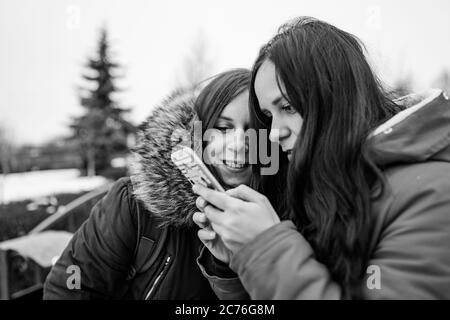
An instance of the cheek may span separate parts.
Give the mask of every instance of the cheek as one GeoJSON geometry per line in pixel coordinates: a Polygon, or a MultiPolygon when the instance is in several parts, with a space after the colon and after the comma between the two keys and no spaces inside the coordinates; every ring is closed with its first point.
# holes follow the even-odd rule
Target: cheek
{"type": "Polygon", "coordinates": [[[289,124],[291,132],[296,136],[298,136],[300,133],[303,123],[303,118],[297,113],[293,115],[292,116],[289,120],[289,124]]]}
{"type": "Polygon", "coordinates": [[[209,152],[207,153],[214,153],[211,155],[216,156],[222,154],[224,149],[225,141],[225,140],[222,135],[217,134],[210,137],[206,148],[207,148],[209,152]]]}

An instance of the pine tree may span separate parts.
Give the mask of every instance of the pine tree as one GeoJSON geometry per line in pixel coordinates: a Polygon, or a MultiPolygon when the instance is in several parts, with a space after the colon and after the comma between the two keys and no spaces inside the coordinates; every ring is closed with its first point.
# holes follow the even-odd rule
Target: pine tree
{"type": "Polygon", "coordinates": [[[78,117],[74,117],[71,126],[73,133],[72,138],[76,140],[78,145],[84,168],[88,176],[92,176],[99,172],[110,167],[110,161],[115,154],[123,154],[127,152],[127,136],[135,131],[135,127],[123,117],[130,109],[119,108],[118,103],[113,100],[113,94],[119,90],[114,84],[116,77],[114,73],[120,66],[116,63],[111,61],[109,51],[110,48],[106,29],[102,29],[99,41],[97,53],[95,58],[89,58],[86,66],[90,73],[81,75],[90,85],[80,90],[80,103],[86,112],[78,117]]]}

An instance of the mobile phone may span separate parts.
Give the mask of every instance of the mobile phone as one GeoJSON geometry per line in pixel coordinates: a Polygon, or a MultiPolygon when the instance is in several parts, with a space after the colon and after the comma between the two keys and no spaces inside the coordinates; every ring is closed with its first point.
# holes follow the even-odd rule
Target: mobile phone
{"type": "Polygon", "coordinates": [[[205,187],[211,188],[221,192],[225,192],[224,188],[220,184],[197,155],[195,153],[191,148],[187,147],[181,147],[175,151],[171,155],[171,159],[189,181],[192,185],[199,184],[205,187]]]}

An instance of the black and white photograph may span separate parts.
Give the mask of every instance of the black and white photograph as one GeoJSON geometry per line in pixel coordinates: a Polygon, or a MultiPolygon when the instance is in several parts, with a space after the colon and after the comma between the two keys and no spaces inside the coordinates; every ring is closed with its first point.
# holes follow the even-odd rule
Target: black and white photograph
{"type": "Polygon", "coordinates": [[[450,300],[450,2],[446,0],[340,0],[263,0],[259,1],[173,0],[0,0],[0,300],[149,300],[180,301],[166,310],[175,319],[222,316],[282,316],[277,300],[450,300]]]}

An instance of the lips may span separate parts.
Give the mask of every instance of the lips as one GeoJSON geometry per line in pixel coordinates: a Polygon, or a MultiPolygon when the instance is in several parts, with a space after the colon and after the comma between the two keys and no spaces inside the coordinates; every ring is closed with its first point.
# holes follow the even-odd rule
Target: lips
{"type": "Polygon", "coordinates": [[[229,168],[235,170],[239,170],[247,168],[250,165],[246,162],[239,162],[235,161],[223,160],[224,165],[229,168]]]}

